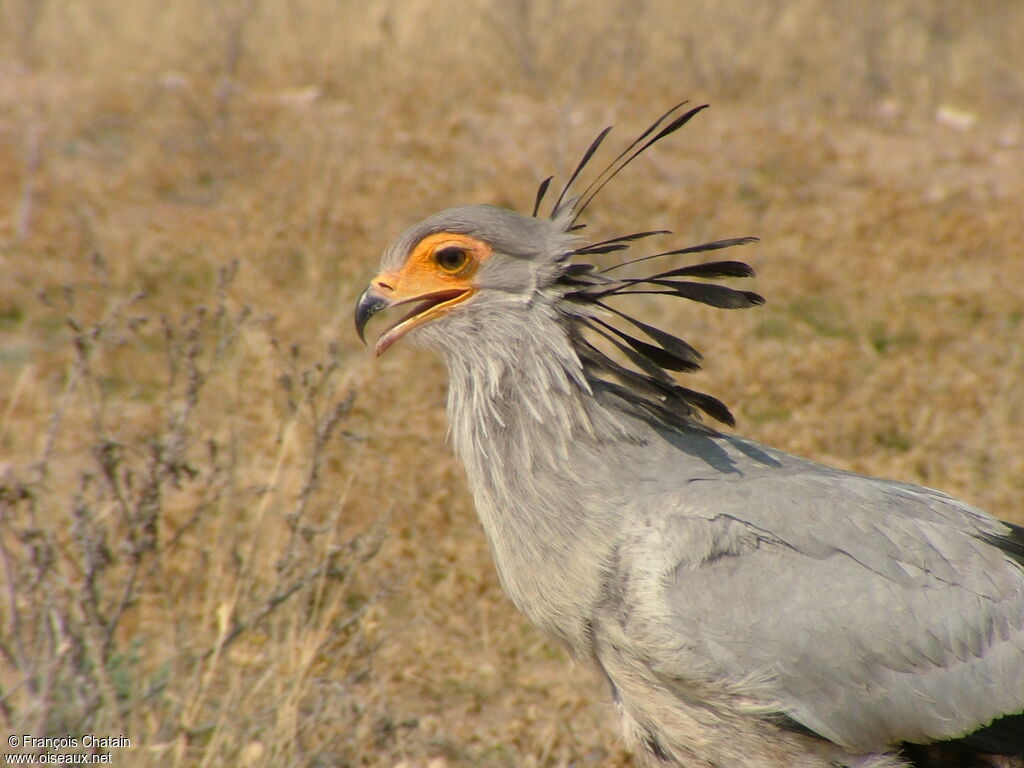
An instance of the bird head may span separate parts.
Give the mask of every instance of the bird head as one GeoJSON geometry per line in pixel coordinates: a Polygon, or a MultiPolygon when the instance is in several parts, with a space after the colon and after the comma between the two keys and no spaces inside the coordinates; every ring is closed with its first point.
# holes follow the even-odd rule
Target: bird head
{"type": "Polygon", "coordinates": [[[372,315],[398,305],[413,305],[412,309],[382,333],[374,349],[378,355],[410,332],[427,344],[444,347],[452,337],[465,338],[463,332],[481,328],[486,319],[538,299],[544,289],[556,281],[578,238],[566,232],[566,218],[539,218],[488,205],[465,205],[442,211],[409,228],[384,253],[380,272],[371,281],[357,303],[355,317],[357,332],[364,341],[365,327],[372,315]]]}
{"type": "Polygon", "coordinates": [[[356,330],[363,341],[367,321],[382,310],[410,303],[414,307],[382,333],[374,348],[379,356],[406,334],[445,352],[479,358],[492,354],[514,362],[516,345],[524,339],[548,341],[551,333],[560,334],[586,380],[585,389],[612,392],[640,416],[682,428],[704,428],[695,421],[699,410],[729,425],[734,421],[726,406],[715,398],[678,385],[669,371],[692,372],[700,369],[701,354],[684,340],[628,315],[608,301],[629,294],[663,294],[728,309],[756,306],[764,301],[758,294],[701,281],[710,278],[751,277],[754,270],[740,261],[717,261],[693,264],[639,277],[610,276],[617,269],[657,258],[713,251],[754,241],[753,237],[731,238],[640,256],[602,268],[578,261],[630,250],[638,241],[670,232],[666,230],[635,232],[592,243],[580,235],[580,216],[608,182],[645,150],[684,125],[707,105],[680,112],[681,103],[660,117],[575,196],[568,193],[609,132],[606,127],[589,146],[546,217],[537,215],[552,178],[541,184],[530,216],[487,205],[467,205],[444,210],[409,228],[384,253],[380,270],[359,298],[355,311],[356,330]],[[621,329],[623,321],[639,331],[649,342],[621,329]],[[603,349],[586,338],[595,334],[603,339],[603,349]],[[616,350],[627,364],[613,358],[616,350]]]}

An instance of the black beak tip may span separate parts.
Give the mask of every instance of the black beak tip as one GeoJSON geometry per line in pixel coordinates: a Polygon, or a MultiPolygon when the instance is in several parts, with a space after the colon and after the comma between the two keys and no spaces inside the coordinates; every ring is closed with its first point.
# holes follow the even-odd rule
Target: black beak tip
{"type": "Polygon", "coordinates": [[[355,309],[354,316],[355,328],[358,336],[364,345],[366,344],[365,333],[365,327],[372,316],[386,308],[390,304],[386,299],[373,291],[372,287],[368,287],[361,295],[358,300],[355,309]]]}

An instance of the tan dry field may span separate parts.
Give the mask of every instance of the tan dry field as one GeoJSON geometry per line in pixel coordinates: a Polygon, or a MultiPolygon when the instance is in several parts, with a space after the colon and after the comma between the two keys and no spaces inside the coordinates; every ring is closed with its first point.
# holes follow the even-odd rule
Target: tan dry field
{"type": "Polygon", "coordinates": [[[1004,2],[762,3],[497,2],[196,0],[0,0],[0,663],[0,720],[6,733],[127,735],[133,747],[111,750],[116,766],[386,766],[390,768],[628,766],[601,683],[517,615],[501,593],[458,466],[445,446],[443,367],[430,354],[401,344],[378,361],[354,339],[350,312],[383,247],[406,226],[434,210],[468,201],[527,208],[541,177],[566,174],[599,128],[615,122],[611,147],[623,143],[680,97],[712,102],[713,108],[621,175],[590,210],[588,231],[596,237],[665,226],[677,232],[664,246],[746,234],[763,238],[737,255],[755,265],[768,306],[740,314],[653,302],[641,310],[696,344],[708,358],[694,385],[731,403],[743,434],[837,466],[937,487],[1020,523],[1024,512],[1024,5],[1004,2]]]}

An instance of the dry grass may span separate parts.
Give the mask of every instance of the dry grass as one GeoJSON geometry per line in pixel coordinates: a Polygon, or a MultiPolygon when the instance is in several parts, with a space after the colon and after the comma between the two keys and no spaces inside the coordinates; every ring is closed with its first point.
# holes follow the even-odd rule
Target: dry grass
{"type": "Polygon", "coordinates": [[[525,207],[537,181],[553,169],[563,174],[599,127],[613,121],[625,137],[679,97],[711,100],[715,108],[612,185],[590,219],[596,233],[669,225],[686,240],[756,233],[764,242],[742,254],[757,265],[768,307],[740,315],[690,309],[666,320],[708,353],[702,386],[735,406],[744,434],[845,467],[936,486],[1024,522],[1024,111],[1024,7],[1002,2],[963,4],[906,0],[870,9],[815,0],[697,4],[590,2],[359,2],[0,0],[0,605],[0,719],[11,733],[128,735],[135,747],[114,753],[121,766],[625,766],[599,682],[519,618],[501,595],[458,468],[444,446],[443,373],[431,356],[403,347],[374,363],[350,332],[350,310],[382,247],[406,225],[437,208],[471,200],[525,207]]]}

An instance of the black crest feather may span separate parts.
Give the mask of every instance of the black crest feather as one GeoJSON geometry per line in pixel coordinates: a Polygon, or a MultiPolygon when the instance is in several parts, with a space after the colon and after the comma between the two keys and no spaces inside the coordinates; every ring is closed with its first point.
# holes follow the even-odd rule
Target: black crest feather
{"type": "MultiPolygon", "coordinates": [[[[689,373],[700,369],[703,357],[699,351],[678,336],[644,322],[607,302],[623,295],[648,294],[674,296],[718,308],[735,309],[752,307],[765,303],[759,294],[699,280],[753,277],[753,269],[742,261],[724,260],[685,265],[642,276],[609,276],[614,271],[652,260],[696,254],[749,244],[758,240],[753,237],[730,238],[638,256],[600,269],[593,263],[572,262],[572,256],[603,256],[630,251],[647,238],[669,234],[670,230],[648,230],[581,245],[566,256],[556,285],[562,289],[572,341],[589,377],[599,381],[606,390],[629,402],[638,414],[674,428],[715,432],[698,420],[699,412],[730,426],[736,422],[729,410],[718,398],[679,385],[669,371],[689,373]],[[627,360],[629,365],[618,362],[585,338],[584,331],[596,333],[627,360]],[[613,324],[615,320],[629,324],[649,340],[645,341],[613,324]]],[[[553,219],[569,207],[572,215],[568,231],[577,232],[585,226],[577,220],[605,186],[639,155],[665,137],[677,131],[708,105],[701,105],[680,113],[685,101],[663,114],[598,173],[579,196],[573,197],[569,191],[603,143],[612,128],[604,128],[587,148],[549,213],[553,219]]],[[[552,180],[548,178],[540,186],[535,203],[535,216],[552,180]]]]}

